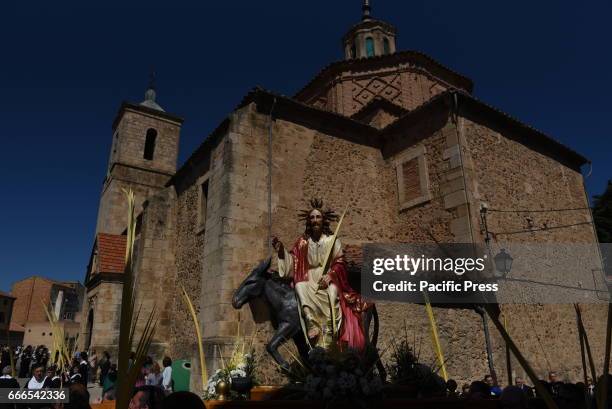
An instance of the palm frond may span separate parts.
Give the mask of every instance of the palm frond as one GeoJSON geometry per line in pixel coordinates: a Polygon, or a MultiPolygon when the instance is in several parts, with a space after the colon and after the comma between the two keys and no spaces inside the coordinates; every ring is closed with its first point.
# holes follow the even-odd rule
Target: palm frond
{"type": "Polygon", "coordinates": [[[190,312],[194,325],[197,338],[200,364],[201,374],[202,388],[203,392],[207,390],[206,384],[207,386],[208,379],[205,356],[204,351],[203,345],[203,341],[200,329],[200,325],[198,320],[196,311],[191,300],[184,287],[181,285],[182,292],[184,300],[190,312]]]}
{"type": "Polygon", "coordinates": [[[120,326],[118,363],[116,409],[128,409],[133,388],[152,342],[156,327],[158,322],[156,316],[157,309],[155,304],[149,314],[143,330],[138,340],[136,347],[135,359],[129,367],[129,357],[133,347],[136,334],[137,325],[141,312],[141,308],[134,314],[135,307],[133,265],[133,260],[136,224],[135,219],[135,197],[133,191],[123,189],[127,199],[128,207],[127,234],[124,275],[123,281],[120,326]]]}

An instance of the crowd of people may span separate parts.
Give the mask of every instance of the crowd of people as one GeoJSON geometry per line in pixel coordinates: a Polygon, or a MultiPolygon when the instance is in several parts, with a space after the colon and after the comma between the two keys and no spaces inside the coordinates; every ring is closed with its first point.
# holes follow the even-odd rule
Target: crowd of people
{"type": "MultiPolygon", "coordinates": [[[[12,350],[7,346],[0,346],[0,388],[21,388],[17,378],[22,378],[23,389],[30,390],[49,388],[69,388],[72,403],[64,408],[88,409],[90,398],[86,385],[96,383],[102,388],[101,401],[115,400],[116,396],[117,364],[111,361],[111,356],[107,350],[99,358],[93,349],[90,354],[83,352],[76,352],[72,358],[70,365],[62,369],[56,366],[57,359],[51,359],[48,348],[42,345],[35,348],[31,346],[19,347],[12,350]]],[[[186,407],[183,402],[192,401],[193,408],[204,408],[198,396],[187,392],[173,392],[172,369],[172,360],[165,356],[161,364],[148,355],[137,377],[129,409],[155,409],[174,408],[180,402],[182,407],[186,407]]],[[[473,400],[500,399],[503,407],[509,409],[520,409],[529,408],[529,399],[540,397],[537,388],[528,385],[522,377],[516,377],[513,384],[502,388],[497,382],[494,376],[487,374],[480,380],[463,384],[460,390],[456,381],[449,379],[446,383],[446,393],[448,397],[473,400]]],[[[548,372],[548,380],[540,380],[540,385],[549,392],[560,408],[581,408],[590,409],[594,400],[595,387],[590,377],[586,384],[562,382],[556,372],[548,372]]],[[[128,366],[135,362],[135,353],[131,353],[128,366]]]]}
{"type": "Polygon", "coordinates": [[[19,346],[13,349],[2,345],[0,357],[0,366],[5,384],[15,375],[16,378],[27,379],[24,388],[32,390],[46,388],[58,388],[62,385],[82,384],[86,387],[92,372],[92,368],[86,352],[77,352],[72,358],[71,363],[64,368],[60,368],[55,362],[59,362],[56,356],[52,361],[48,348],[44,345],[33,347],[29,345],[25,347],[19,346]]]}
{"type": "MultiPolygon", "coordinates": [[[[487,374],[480,380],[463,384],[459,392],[457,382],[451,379],[447,383],[447,396],[474,400],[493,399],[501,399],[504,408],[513,409],[529,408],[529,399],[541,397],[536,388],[527,384],[524,378],[516,377],[513,384],[502,388],[492,375],[487,374]]],[[[582,382],[574,383],[561,381],[556,372],[552,371],[548,373],[548,380],[539,380],[539,384],[548,392],[560,408],[591,408],[593,404],[595,395],[595,387],[591,378],[587,379],[587,384],[582,382]]]]}
{"type": "MultiPolygon", "coordinates": [[[[62,387],[69,389],[69,403],[48,406],[57,409],[90,409],[90,396],[87,386],[96,383],[102,388],[102,400],[115,400],[116,393],[115,386],[117,379],[117,364],[112,362],[110,353],[105,350],[100,358],[93,349],[90,354],[84,352],[76,352],[72,358],[71,364],[62,372],[54,363],[58,360],[50,358],[49,349],[42,345],[35,348],[31,346],[11,348],[5,345],[0,345],[0,388],[21,389],[19,379],[23,384],[23,390],[31,390],[62,387]]],[[[129,409],[162,409],[185,408],[204,409],[204,404],[198,396],[190,392],[173,392],[172,369],[172,360],[168,357],[164,357],[161,364],[148,355],[136,380],[129,409]]],[[[129,358],[128,367],[135,362],[136,354],[132,352],[129,358]]],[[[9,408],[14,409],[14,405],[0,404],[0,409],[9,408]]],[[[32,408],[41,409],[41,405],[33,405],[32,408]]]]}
{"type": "MultiPolygon", "coordinates": [[[[41,345],[35,348],[31,346],[19,346],[14,348],[4,345],[0,347],[0,388],[6,388],[30,390],[37,390],[49,388],[70,388],[71,393],[81,394],[86,393],[89,400],[87,385],[98,384],[102,391],[101,401],[115,400],[116,394],[117,364],[112,362],[110,353],[105,350],[99,358],[95,350],[91,350],[89,354],[84,351],[76,352],[72,358],[70,364],[61,369],[54,362],[58,361],[57,357],[51,359],[47,346],[41,345]],[[18,380],[22,381],[23,389],[18,380]]],[[[137,377],[134,392],[135,401],[158,396],[166,397],[173,393],[172,369],[172,360],[168,357],[164,357],[161,363],[155,361],[151,356],[147,356],[137,377]]],[[[133,351],[129,357],[128,368],[135,362],[136,356],[133,351]]],[[[83,400],[76,397],[77,401],[83,400]]]]}

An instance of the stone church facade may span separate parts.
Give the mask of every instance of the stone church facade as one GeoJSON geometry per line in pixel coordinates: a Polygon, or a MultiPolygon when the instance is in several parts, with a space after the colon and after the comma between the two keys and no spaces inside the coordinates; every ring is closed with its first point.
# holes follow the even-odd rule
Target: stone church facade
{"type": "MultiPolygon", "coordinates": [[[[350,29],[343,40],[345,59],[327,66],[291,98],[258,88],[248,93],[233,112],[209,135],[180,168],[176,167],[182,118],[164,111],[155,101],[155,90],[149,89],[142,104],[123,103],[113,124],[113,144],[100,203],[96,236],[86,280],[87,294],[81,339],[86,347],[116,352],[121,295],[126,205],[121,188],[130,188],[136,192],[138,211],[136,254],[136,295],[145,312],[157,305],[159,322],[153,347],[154,353],[198,362],[194,326],[180,294],[183,286],[197,308],[211,368],[217,364],[216,345],[227,351],[238,331],[249,335],[256,331],[264,382],[277,379],[271,360],[262,348],[270,333],[264,306],[256,303],[237,312],[231,305],[232,293],[252,267],[270,254],[269,237],[272,231],[288,246],[304,230],[296,215],[310,198],[319,197],[335,210],[351,205],[340,235],[352,262],[359,266],[360,245],[373,242],[456,243],[484,243],[485,232],[480,213],[481,207],[519,209],[585,208],[589,207],[580,168],[589,160],[543,133],[474,98],[472,81],[417,51],[396,51],[395,27],[371,17],[366,5],[362,21],[350,29]]],[[[581,373],[580,352],[572,304],[503,306],[509,332],[540,374],[553,369],[576,381],[581,373]]],[[[467,308],[434,308],[451,377],[460,380],[481,378],[488,370],[481,316],[467,308]]],[[[525,229],[526,218],[532,226],[578,224],[572,227],[511,236],[494,236],[495,243],[518,242],[597,243],[589,210],[568,213],[496,214],[488,219],[488,230],[499,232],[525,229]]],[[[428,321],[422,305],[379,303],[382,346],[404,330],[420,339],[422,361],[433,363],[428,321]]],[[[584,317],[595,356],[602,357],[606,307],[594,304],[584,306],[584,317]]],[[[492,329],[493,360],[500,381],[505,383],[505,346],[500,336],[492,329]]],[[[198,368],[193,368],[192,385],[198,385],[198,368]]],[[[516,375],[525,375],[515,361],[516,375]]]]}

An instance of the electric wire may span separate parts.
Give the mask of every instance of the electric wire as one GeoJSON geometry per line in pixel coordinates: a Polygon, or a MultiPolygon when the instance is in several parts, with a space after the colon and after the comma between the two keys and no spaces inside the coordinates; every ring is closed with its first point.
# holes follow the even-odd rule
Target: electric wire
{"type": "Polygon", "coordinates": [[[489,231],[489,233],[495,236],[504,235],[512,235],[526,233],[531,233],[535,232],[553,230],[572,227],[583,225],[590,225],[594,222],[586,221],[588,222],[582,222],[564,225],[552,226],[547,226],[545,227],[528,229],[504,232],[499,232],[489,231]]]}
{"type": "Polygon", "coordinates": [[[579,208],[571,208],[549,209],[495,209],[487,208],[486,212],[510,213],[548,213],[559,212],[572,211],[589,210],[592,208],[588,207],[581,207],[579,208]]]}

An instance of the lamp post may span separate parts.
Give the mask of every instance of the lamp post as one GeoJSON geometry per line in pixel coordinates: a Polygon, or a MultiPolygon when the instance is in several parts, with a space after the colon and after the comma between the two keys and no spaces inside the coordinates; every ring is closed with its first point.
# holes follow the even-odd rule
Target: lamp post
{"type": "Polygon", "coordinates": [[[499,278],[505,278],[510,271],[512,267],[513,259],[510,255],[503,247],[498,254],[494,257],[494,261],[496,269],[495,276],[499,278]]]}

